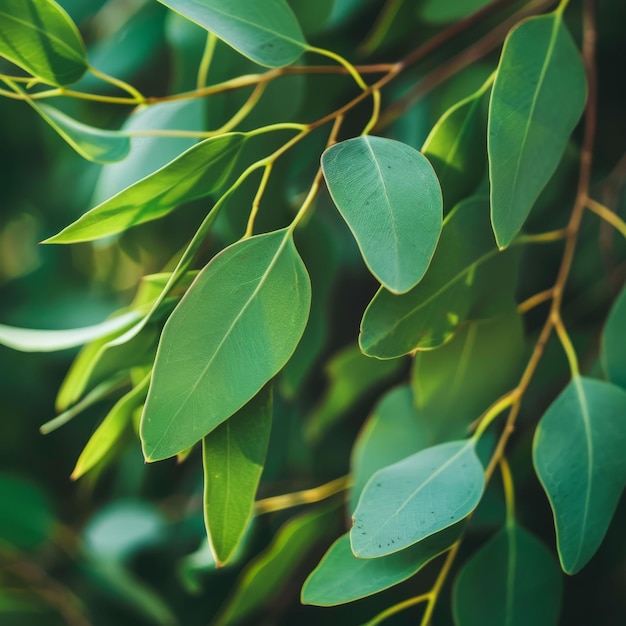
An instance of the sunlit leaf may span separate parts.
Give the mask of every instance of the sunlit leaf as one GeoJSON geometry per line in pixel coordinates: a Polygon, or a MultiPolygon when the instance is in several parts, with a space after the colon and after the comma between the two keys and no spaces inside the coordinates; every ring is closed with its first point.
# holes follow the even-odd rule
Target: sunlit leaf
{"type": "Polygon", "coordinates": [[[571,575],[578,572],[593,556],[602,542],[626,482],[626,391],[609,383],[580,376],[576,376],[550,406],[542,418],[536,430],[533,446],[533,459],[536,472],[546,492],[554,514],[558,550],[563,570],[571,575]]]}
{"type": "Polygon", "coordinates": [[[295,248],[290,230],[281,230],[239,241],[218,254],[198,276],[165,325],[157,354],[150,390],[143,415],[141,432],[144,454],[147,460],[153,461],[173,456],[197,442],[244,405],[284,366],[297,346],[306,325],[311,295],[309,277],[295,248]]]}
{"type": "Polygon", "coordinates": [[[550,551],[537,539],[513,521],[504,527],[468,561],[460,572],[454,586],[453,603],[456,626],[515,626],[558,626],[563,586],[562,577],[558,564],[550,551]]]}
{"type": "Polygon", "coordinates": [[[54,236],[47,239],[44,243],[72,243],[92,240],[122,232],[133,226],[165,216],[182,203],[208,195],[221,187],[229,175],[236,162],[247,136],[241,133],[231,133],[208,139],[194,146],[160,169],[128,187],[88,212],[54,236]]]}
{"type": "Polygon", "coordinates": [[[350,532],[352,550],[358,558],[371,558],[392,554],[410,546],[452,525],[468,516],[478,505],[484,489],[484,477],[483,468],[476,454],[474,440],[467,440],[444,443],[421,451],[375,473],[366,484],[353,517],[353,526],[350,532]]]}
{"type": "Polygon", "coordinates": [[[261,3],[251,0],[158,0],[163,4],[213,33],[244,55],[259,64],[271,67],[279,67],[291,64],[299,58],[305,50],[307,45],[299,25],[291,9],[285,0],[265,0],[261,3]]]}
{"type": "Polygon", "coordinates": [[[3,0],[0,9],[0,56],[4,57],[45,82],[55,85],[68,85],[77,81],[87,69],[84,44],[76,27],[64,10],[54,0],[3,0]]]}
{"type": "Polygon", "coordinates": [[[562,19],[562,13],[558,11],[547,15],[527,19],[512,30],[505,41],[491,97],[488,126],[488,145],[491,188],[491,216],[497,243],[502,248],[508,246],[523,225],[541,191],[552,176],[562,156],[568,140],[583,111],[586,97],[586,83],[584,70],[578,50],[562,19]]]}
{"type": "Polygon", "coordinates": [[[440,187],[433,168],[426,158],[412,147],[397,141],[380,137],[362,136],[333,145],[322,156],[322,166],[329,191],[338,209],[353,233],[367,266],[373,274],[386,288],[395,293],[404,293],[416,285],[427,271],[441,231],[443,204],[440,187]]]}
{"type": "Polygon", "coordinates": [[[222,565],[229,561],[241,541],[251,516],[257,489],[265,461],[272,422],[272,396],[271,385],[267,387],[235,414],[219,426],[203,439],[204,491],[204,515],[212,550],[218,565],[222,565]]]}

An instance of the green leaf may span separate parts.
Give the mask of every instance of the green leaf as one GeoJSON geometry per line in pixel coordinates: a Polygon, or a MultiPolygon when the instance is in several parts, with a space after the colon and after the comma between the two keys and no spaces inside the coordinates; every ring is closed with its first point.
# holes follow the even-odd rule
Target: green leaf
{"type": "Polygon", "coordinates": [[[219,426],[203,439],[204,489],[204,515],[212,551],[218,566],[223,565],[231,559],[243,537],[251,516],[257,489],[263,469],[268,447],[272,421],[272,386],[266,386],[260,393],[235,414],[219,426]]]}
{"type": "Polygon", "coordinates": [[[478,185],[482,177],[486,161],[486,146],[484,130],[481,123],[481,104],[486,88],[482,87],[475,93],[460,101],[447,111],[434,126],[423,145],[422,151],[434,168],[443,192],[444,203],[448,210],[453,207],[461,200],[469,195],[478,185]]]}
{"type": "Polygon", "coordinates": [[[464,524],[461,523],[429,537],[411,547],[394,554],[374,559],[357,559],[351,551],[349,534],[345,534],[333,544],[304,583],[301,597],[302,603],[320,606],[334,606],[363,598],[382,591],[402,582],[415,574],[433,559],[448,549],[460,537],[464,524]]]}
{"type": "Polygon", "coordinates": [[[270,67],[281,67],[295,62],[306,49],[307,45],[299,25],[289,5],[283,0],[264,0],[261,4],[255,0],[159,0],[161,3],[213,33],[238,51],[258,64],[270,67]]]}
{"type": "Polygon", "coordinates": [[[481,8],[493,0],[454,0],[454,2],[437,0],[423,0],[418,7],[418,15],[425,21],[437,24],[458,20],[471,14],[481,8]]]}
{"type": "Polygon", "coordinates": [[[119,331],[128,329],[142,317],[139,312],[131,311],[92,326],[67,330],[37,330],[12,327],[0,324],[0,344],[18,350],[26,352],[50,352],[73,348],[119,331]]]}
{"type": "Polygon", "coordinates": [[[441,232],[443,204],[441,190],[434,170],[426,158],[412,147],[394,140],[370,136],[362,136],[333,145],[323,153],[321,162],[328,188],[335,204],[354,235],[365,262],[372,273],[387,289],[395,293],[405,293],[419,282],[428,268],[441,232]]]}
{"type": "Polygon", "coordinates": [[[228,177],[235,164],[246,139],[246,135],[241,133],[231,133],[208,139],[194,146],[160,169],[128,187],[86,213],[55,236],[49,238],[43,243],[72,243],[92,240],[122,232],[133,226],[165,216],[182,203],[208,195],[220,188],[228,177]]]}
{"type": "Polygon", "coordinates": [[[593,556],[602,542],[626,482],[626,390],[602,381],[576,376],[550,406],[542,418],[536,430],[533,446],[533,458],[535,469],[548,497],[553,511],[556,529],[558,550],[563,570],[570,575],[578,572],[593,556]]]}
{"type": "Polygon", "coordinates": [[[448,439],[466,436],[468,427],[494,400],[513,387],[521,374],[524,354],[524,338],[522,318],[515,310],[506,315],[484,320],[473,321],[460,326],[458,331],[448,343],[436,350],[418,352],[415,357],[411,382],[417,407],[422,410],[428,426],[433,433],[444,433],[448,439]],[[497,354],[501,354],[503,358],[493,358],[497,354]]]}
{"type": "Polygon", "coordinates": [[[382,383],[397,374],[405,364],[405,360],[392,360],[384,362],[364,356],[356,345],[351,345],[341,350],[338,354],[334,355],[325,368],[325,372],[330,382],[329,389],[319,405],[314,409],[308,420],[307,427],[307,436],[313,439],[318,439],[341,417],[348,411],[361,399],[382,383]]]}
{"type": "MultiPolygon", "coordinates": [[[[197,143],[197,138],[160,136],[135,136],[130,138],[130,152],[123,162],[109,165],[102,169],[94,191],[93,202],[99,204],[107,200],[116,194],[159,169],[197,143]]],[[[203,131],[205,122],[204,118],[205,100],[196,98],[187,100],[160,103],[135,110],[123,124],[121,131],[130,134],[140,131],[163,130],[203,131]]]]}
{"type": "Polygon", "coordinates": [[[601,356],[604,369],[610,381],[626,389],[626,288],[623,289],[613,305],[605,324],[601,339],[601,356]]]}
{"type": "Polygon", "coordinates": [[[34,548],[45,542],[52,536],[56,524],[50,502],[47,496],[38,486],[23,478],[6,473],[0,473],[0,544],[7,543],[21,550],[34,548]]]}
{"type": "Polygon", "coordinates": [[[445,443],[421,451],[374,474],[365,486],[353,517],[353,526],[350,532],[352,549],[357,558],[371,558],[392,554],[410,546],[452,525],[468,516],[478,505],[484,489],[484,475],[482,466],[475,452],[475,441],[470,439],[445,443]]]}
{"type": "Polygon", "coordinates": [[[491,217],[498,246],[503,248],[509,245],[524,223],[541,191],[552,176],[562,156],[568,140],[584,109],[586,97],[586,83],[584,70],[578,50],[562,20],[562,15],[558,11],[548,15],[529,18],[512,30],[505,41],[491,97],[488,126],[488,146],[491,189],[491,217]]]}
{"type": "Polygon", "coordinates": [[[158,350],[151,385],[142,420],[141,434],[145,458],[150,461],[170,457],[193,445],[247,403],[285,364],[293,353],[304,331],[310,306],[311,293],[308,275],[294,245],[291,232],[285,229],[236,242],[220,253],[202,270],[165,325],[158,350]]]}
{"type": "Polygon", "coordinates": [[[441,238],[429,270],[421,283],[405,294],[395,295],[381,287],[365,311],[361,325],[359,343],[364,353],[382,359],[393,358],[420,349],[432,349],[440,346],[450,340],[457,326],[467,318],[474,302],[487,292],[492,293],[494,284],[502,284],[494,281],[487,266],[502,270],[504,257],[498,256],[490,228],[486,198],[473,197],[462,202],[454,208],[445,221],[441,238]]]}
{"type": "Polygon", "coordinates": [[[145,379],[119,400],[115,404],[90,438],[80,455],[71,476],[72,480],[77,480],[104,458],[119,440],[126,427],[130,422],[134,410],[142,404],[146,397],[150,378],[149,374],[145,379]]]}
{"type": "Polygon", "coordinates": [[[294,586],[294,576],[302,560],[310,550],[312,546],[330,531],[327,517],[329,510],[326,508],[293,517],[281,528],[270,546],[258,556],[249,562],[241,575],[234,591],[214,622],[214,626],[234,626],[249,617],[258,608],[270,604],[283,587],[288,584],[294,586]]]}
{"type": "Polygon", "coordinates": [[[529,626],[558,626],[563,586],[561,572],[551,552],[535,537],[514,522],[502,529],[466,563],[456,579],[453,594],[453,607],[456,626],[529,626]]]}
{"type": "Polygon", "coordinates": [[[67,14],[57,3],[50,0],[3,0],[0,10],[0,55],[19,66],[34,76],[47,83],[60,86],[70,85],[80,79],[88,67],[84,44],[76,27],[67,14]]]}
{"type": "Polygon", "coordinates": [[[351,471],[353,482],[350,492],[350,510],[354,510],[365,485],[377,471],[401,460],[439,442],[433,441],[432,433],[424,416],[416,410],[410,386],[405,385],[396,388],[385,394],[366,421],[357,438],[351,453],[351,471]]]}

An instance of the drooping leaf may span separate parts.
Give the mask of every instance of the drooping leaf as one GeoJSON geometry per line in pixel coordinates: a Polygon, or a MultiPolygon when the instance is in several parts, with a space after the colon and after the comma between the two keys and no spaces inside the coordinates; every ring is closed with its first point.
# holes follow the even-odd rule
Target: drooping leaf
{"type": "Polygon", "coordinates": [[[610,381],[626,389],[626,288],[623,289],[613,305],[604,327],[601,339],[601,356],[604,369],[610,381]]]}
{"type": "Polygon", "coordinates": [[[308,420],[307,427],[307,435],[314,439],[321,437],[327,430],[359,400],[377,386],[397,374],[405,364],[405,360],[392,360],[384,362],[364,356],[356,345],[352,345],[343,349],[330,360],[325,369],[330,383],[330,387],[321,402],[313,411],[308,420]]]}
{"type": "Polygon", "coordinates": [[[494,233],[499,247],[503,248],[509,245],[524,223],[539,194],[554,173],[570,136],[583,111],[586,97],[586,80],[580,55],[572,38],[563,22],[561,11],[527,19],[512,30],[505,41],[491,97],[488,126],[488,146],[491,187],[491,215],[494,233]]]}
{"type": "Polygon", "coordinates": [[[303,603],[319,606],[332,606],[357,600],[382,591],[402,582],[415,574],[434,558],[452,546],[462,533],[464,524],[460,523],[425,539],[417,544],[397,553],[374,559],[357,559],[351,551],[349,534],[345,534],[332,545],[317,566],[308,577],[302,589],[301,599],[303,603]]]}
{"type": "Polygon", "coordinates": [[[443,228],[442,235],[429,270],[421,283],[405,294],[395,295],[381,287],[368,306],[363,317],[359,342],[364,353],[381,359],[392,358],[411,352],[416,349],[433,349],[450,340],[458,324],[464,321],[472,308],[473,302],[486,294],[483,290],[487,281],[488,291],[493,292],[493,284],[499,284],[487,273],[487,265],[501,272],[504,268],[504,257],[498,256],[489,223],[487,198],[474,197],[461,202],[447,217],[443,228]]]}
{"type": "Polygon", "coordinates": [[[395,293],[404,293],[416,285],[427,270],[441,232],[443,204],[441,190],[433,167],[423,155],[408,145],[386,138],[370,136],[363,136],[334,144],[322,154],[322,167],[329,191],[338,209],[350,228],[358,244],[366,264],[372,273],[386,288],[395,293]]]}
{"type": "Polygon", "coordinates": [[[76,27],[64,10],[54,0],[3,0],[0,10],[0,55],[47,83],[63,86],[76,82],[88,68],[84,44],[76,27]]]}
{"type": "Polygon", "coordinates": [[[142,420],[141,433],[144,455],[150,461],[170,457],[193,445],[248,402],[286,363],[297,346],[306,325],[311,297],[309,278],[295,247],[290,230],[281,230],[239,241],[221,252],[202,270],[165,325],[157,353],[151,385],[142,420]]]}
{"type": "Polygon", "coordinates": [[[246,139],[246,135],[241,133],[231,133],[208,139],[194,146],[160,169],[128,187],[86,213],[55,236],[49,238],[43,243],[72,243],[92,240],[122,232],[133,226],[165,216],[182,203],[211,194],[225,182],[234,166],[246,139]]]}
{"type": "Polygon", "coordinates": [[[535,469],[548,497],[553,511],[557,537],[557,546],[562,567],[566,573],[573,574],[579,571],[593,556],[602,542],[626,482],[626,391],[609,383],[580,376],[576,376],[550,406],[537,427],[533,444],[533,458],[535,469]]]}
{"type": "Polygon", "coordinates": [[[293,585],[293,578],[299,564],[315,543],[329,533],[330,528],[327,518],[330,511],[326,508],[293,517],[281,528],[269,547],[246,566],[232,594],[214,622],[214,626],[233,626],[245,620],[257,609],[270,603],[287,583],[293,585]]]}
{"type": "Polygon", "coordinates": [[[392,554],[410,546],[456,523],[468,516],[478,505],[484,489],[484,475],[482,466],[476,454],[474,439],[444,443],[421,451],[403,460],[380,470],[371,477],[364,489],[353,517],[353,526],[350,532],[352,550],[358,558],[371,558],[392,554]]]}
{"type": "Polygon", "coordinates": [[[220,425],[203,439],[204,491],[204,514],[211,547],[218,566],[228,562],[239,545],[251,517],[253,506],[267,451],[272,421],[272,386],[267,386],[260,393],[234,415],[220,425]]]}
{"type": "Polygon", "coordinates": [[[352,449],[351,460],[351,472],[353,479],[350,495],[350,511],[355,509],[362,490],[373,474],[382,469],[440,441],[434,441],[425,416],[416,410],[410,386],[405,385],[396,388],[385,394],[363,426],[352,449]]]}
{"type": "Polygon", "coordinates": [[[449,439],[467,436],[467,428],[497,398],[513,387],[521,374],[524,352],[524,339],[522,318],[515,310],[505,315],[489,319],[473,321],[463,325],[449,342],[436,350],[418,352],[415,357],[411,381],[416,404],[423,412],[428,426],[434,433],[445,433],[449,439]]]}
{"type": "Polygon", "coordinates": [[[121,330],[128,329],[141,318],[140,312],[131,311],[92,326],[75,329],[63,330],[37,330],[12,327],[0,324],[0,344],[18,350],[26,352],[49,352],[73,348],[121,330]]]}
{"type": "MultiPolygon", "coordinates": [[[[96,184],[92,201],[96,204],[101,204],[116,194],[159,169],[197,143],[197,139],[185,137],[149,136],[134,136],[130,138],[130,152],[123,162],[109,165],[103,168],[96,184]]],[[[204,118],[205,100],[196,98],[186,100],[160,103],[136,110],[128,118],[120,131],[130,134],[140,131],[165,130],[200,131],[204,130],[204,118]]]]}
{"type": "Polygon", "coordinates": [[[78,479],[102,460],[118,441],[126,427],[130,422],[133,411],[145,400],[150,379],[149,374],[145,379],[120,399],[115,404],[90,438],[80,455],[71,476],[73,480],[78,479]]]}
{"type": "Polygon", "coordinates": [[[456,626],[526,626],[530,624],[538,626],[558,626],[563,585],[560,569],[553,555],[542,543],[516,523],[512,522],[503,528],[466,563],[456,579],[453,594],[453,607],[456,626]]]}
{"type": "Polygon", "coordinates": [[[431,131],[423,145],[422,151],[434,168],[443,192],[444,205],[448,211],[474,190],[479,183],[486,164],[486,146],[484,130],[481,123],[481,104],[486,89],[483,87],[473,94],[457,103],[442,116],[431,131]]]}
{"type": "Polygon", "coordinates": [[[291,9],[285,0],[265,0],[261,3],[251,0],[158,0],[164,5],[177,12],[211,32],[241,53],[260,65],[271,67],[281,67],[295,62],[306,49],[307,45],[299,25],[291,9]]]}

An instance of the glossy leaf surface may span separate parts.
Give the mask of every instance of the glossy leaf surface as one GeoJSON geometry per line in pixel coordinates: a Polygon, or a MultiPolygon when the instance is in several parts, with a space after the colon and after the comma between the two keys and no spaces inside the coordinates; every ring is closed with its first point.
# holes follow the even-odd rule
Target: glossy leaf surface
{"type": "Polygon", "coordinates": [[[352,549],[357,558],[370,558],[388,555],[408,547],[462,520],[473,511],[480,501],[484,487],[483,468],[476,454],[473,440],[449,442],[423,450],[375,473],[365,486],[353,517],[354,524],[350,532],[352,549]]]}
{"type": "Polygon", "coordinates": [[[522,227],[536,199],[556,169],[569,138],[583,111],[586,98],[586,80],[580,55],[563,21],[560,13],[556,13],[528,19],[513,29],[505,42],[491,97],[488,127],[488,145],[491,188],[491,216],[498,247],[507,247],[522,227]]]}
{"type": "Polygon", "coordinates": [[[208,139],[194,146],[160,169],[135,183],[86,213],[55,236],[48,239],[44,243],[72,243],[92,240],[124,231],[133,226],[165,216],[182,203],[208,195],[221,187],[235,164],[247,136],[238,132],[208,139]]]}
{"type": "Polygon", "coordinates": [[[458,324],[465,320],[480,290],[481,270],[487,261],[495,258],[500,268],[503,263],[496,257],[497,252],[489,224],[488,204],[485,198],[471,198],[458,205],[448,217],[443,228],[442,235],[429,270],[421,283],[405,294],[395,295],[381,287],[367,308],[361,324],[360,345],[365,354],[379,358],[393,358],[417,349],[430,349],[438,347],[450,339],[458,324]]]}
{"type": "Polygon", "coordinates": [[[353,233],[366,264],[372,273],[386,288],[395,293],[406,292],[418,283],[428,268],[441,231],[443,204],[440,187],[433,167],[423,155],[411,147],[395,140],[371,136],[360,136],[334,145],[322,154],[322,167],[329,191],[338,209],[353,233]]]}
{"type": "Polygon", "coordinates": [[[229,561],[239,544],[250,520],[257,489],[265,462],[272,422],[272,388],[268,386],[247,404],[203,439],[204,491],[204,516],[211,546],[217,564],[222,565],[229,561]]]}
{"type": "Polygon", "coordinates": [[[411,577],[438,555],[445,551],[458,539],[462,532],[462,523],[431,536],[411,547],[394,554],[374,559],[357,559],[351,551],[349,534],[345,534],[333,544],[307,579],[303,587],[301,599],[303,603],[320,606],[332,606],[360,599],[387,589],[411,577]]]}
{"type": "Polygon", "coordinates": [[[601,339],[601,356],[604,368],[610,381],[626,389],[626,288],[624,288],[613,305],[604,327],[601,339]]]}
{"type": "Polygon", "coordinates": [[[536,472],[546,492],[553,511],[557,537],[557,545],[563,570],[571,575],[578,572],[593,556],[602,542],[626,482],[626,391],[609,383],[584,377],[576,376],[550,406],[542,418],[536,430],[533,446],[533,459],[536,472]]]}
{"type": "Polygon", "coordinates": [[[516,523],[512,523],[501,530],[466,563],[457,578],[453,593],[453,606],[456,626],[524,626],[531,624],[538,626],[554,626],[558,625],[563,585],[561,572],[555,559],[546,546],[516,523]]]}
{"type": "Polygon", "coordinates": [[[213,33],[244,55],[259,64],[270,67],[279,67],[291,64],[298,59],[305,50],[307,45],[295,16],[285,0],[264,0],[261,4],[255,0],[158,0],[163,4],[213,33]]]}
{"type": "Polygon", "coordinates": [[[50,0],[3,0],[0,9],[0,56],[4,57],[45,82],[61,86],[76,82],[83,75],[87,68],[84,45],[77,29],[67,14],[57,3],[50,0]]]}
{"type": "Polygon", "coordinates": [[[145,458],[151,461],[173,456],[194,444],[247,403],[285,364],[297,346],[306,324],[311,296],[309,279],[289,231],[282,230],[242,240],[222,251],[202,270],[165,325],[158,350],[151,385],[142,420],[141,434],[145,458]]]}

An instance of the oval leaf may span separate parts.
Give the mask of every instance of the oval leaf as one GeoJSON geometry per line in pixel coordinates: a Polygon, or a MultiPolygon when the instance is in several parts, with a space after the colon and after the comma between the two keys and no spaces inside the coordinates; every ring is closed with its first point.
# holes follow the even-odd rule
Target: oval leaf
{"type": "Polygon", "coordinates": [[[263,469],[269,442],[272,420],[272,386],[266,386],[257,396],[203,439],[204,493],[204,516],[212,552],[218,566],[226,563],[233,555],[243,537],[251,517],[257,489],[263,469]]]}
{"type": "Polygon", "coordinates": [[[388,289],[396,294],[406,292],[418,283],[428,268],[441,232],[443,204],[440,186],[432,166],[424,156],[410,146],[394,140],[379,137],[364,136],[337,143],[322,154],[322,167],[329,191],[339,211],[354,235],[367,266],[375,277],[388,289]]]}
{"type": "Polygon", "coordinates": [[[208,195],[222,186],[233,168],[245,142],[246,134],[232,133],[208,139],[194,146],[160,169],[135,183],[86,213],[55,236],[49,238],[43,243],[73,243],[93,240],[125,231],[133,226],[165,216],[182,203],[208,195]]]}
{"type": "Polygon", "coordinates": [[[241,53],[257,63],[269,67],[279,67],[291,64],[299,58],[306,49],[307,45],[295,15],[285,0],[265,0],[261,2],[254,0],[159,0],[161,3],[211,32],[241,53]]]}
{"type": "Polygon", "coordinates": [[[491,215],[494,233],[499,247],[503,248],[509,245],[521,228],[538,196],[555,171],[569,138],[583,111],[586,98],[586,80],[581,58],[569,32],[563,23],[561,13],[556,13],[528,19],[512,30],[505,41],[491,98],[488,125],[488,146],[491,187],[491,215]]]}
{"type": "Polygon", "coordinates": [[[145,458],[149,461],[170,457],[190,447],[247,403],[286,363],[298,344],[307,321],[311,296],[309,277],[295,248],[290,230],[281,230],[240,241],[221,252],[202,270],[165,325],[157,353],[152,381],[141,424],[141,434],[145,458]]]}
{"type": "Polygon", "coordinates": [[[77,28],[63,9],[54,0],[3,0],[0,9],[0,55],[47,83],[60,86],[68,85],[80,79],[88,67],[84,45],[77,28]]]}
{"type": "Polygon", "coordinates": [[[563,586],[561,572],[552,554],[541,542],[514,522],[501,530],[464,565],[455,583],[453,594],[453,607],[456,626],[558,626],[559,616],[563,586]]]}
{"type": "Polygon", "coordinates": [[[434,558],[451,547],[454,542],[461,536],[464,524],[461,523],[425,539],[416,545],[395,554],[375,559],[357,559],[351,551],[349,534],[345,534],[334,543],[304,583],[301,598],[303,603],[320,606],[332,606],[357,600],[382,591],[402,582],[415,574],[434,558]]]}
{"type": "Polygon", "coordinates": [[[610,381],[626,389],[626,288],[624,288],[615,302],[608,317],[602,334],[601,343],[601,357],[604,368],[610,381]]]}
{"type": "Polygon", "coordinates": [[[550,406],[542,418],[536,430],[533,446],[533,459],[536,472],[546,492],[553,511],[557,536],[557,545],[563,571],[572,574],[578,572],[593,556],[602,542],[626,482],[626,391],[607,382],[576,376],[550,406]]]}
{"type": "Polygon", "coordinates": [[[476,454],[474,440],[465,440],[446,443],[423,450],[377,472],[366,484],[353,517],[353,526],[350,532],[352,549],[356,556],[362,558],[378,557],[394,553],[418,542],[462,520],[474,510],[480,501],[484,488],[484,475],[482,466],[476,454]]]}

